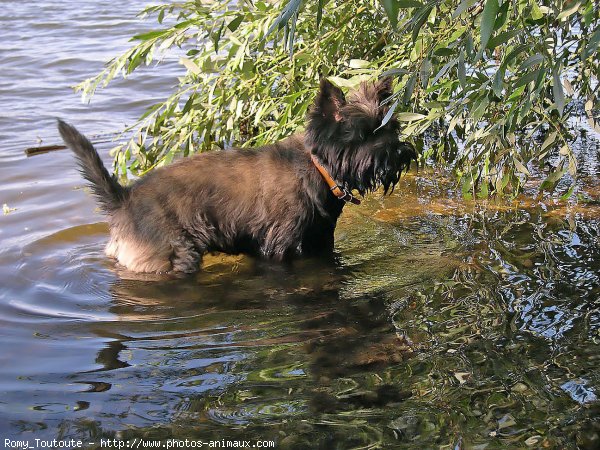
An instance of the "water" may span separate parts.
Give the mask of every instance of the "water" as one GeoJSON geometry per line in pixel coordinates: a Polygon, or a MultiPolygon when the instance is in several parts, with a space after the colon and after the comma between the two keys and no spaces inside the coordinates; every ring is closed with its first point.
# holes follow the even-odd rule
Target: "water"
{"type": "MultiPolygon", "coordinates": [[[[301,260],[288,267],[246,258],[212,254],[198,275],[181,281],[125,274],[102,254],[108,231],[66,150],[26,158],[22,150],[42,139],[44,144],[58,143],[54,117],[69,119],[89,135],[117,131],[168,92],[181,69],[170,60],[162,72],[147,71],[113,85],[86,105],[68,88],[99,71],[104,61],[126,47],[128,37],[149,27],[133,18],[145,2],[133,1],[121,6],[99,1],[22,3],[3,1],[0,31],[0,93],[3,109],[0,119],[0,202],[10,209],[0,219],[0,439],[4,440],[83,439],[87,448],[99,447],[101,438],[274,440],[279,448],[574,448],[599,448],[600,338],[600,208],[593,202],[576,205],[522,200],[513,205],[460,201],[444,177],[424,171],[407,175],[392,197],[371,196],[361,207],[347,207],[338,226],[335,261],[301,260]]],[[[598,200],[598,140],[590,134],[578,143],[586,170],[578,193],[583,198],[598,200]]],[[[111,144],[100,146],[105,157],[111,144]]]]}

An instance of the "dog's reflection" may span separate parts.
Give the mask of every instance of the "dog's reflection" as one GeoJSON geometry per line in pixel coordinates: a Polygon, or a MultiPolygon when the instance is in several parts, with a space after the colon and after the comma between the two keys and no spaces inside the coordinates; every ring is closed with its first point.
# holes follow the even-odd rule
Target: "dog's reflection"
{"type": "MultiPolygon", "coordinates": [[[[101,370],[117,371],[132,365],[139,367],[144,365],[194,367],[189,377],[214,379],[217,373],[221,382],[198,394],[204,409],[214,399],[239,390],[253,391],[258,383],[272,383],[279,375],[266,375],[283,371],[282,367],[293,366],[305,376],[301,391],[311,411],[324,413],[361,407],[380,406],[390,402],[401,401],[409,395],[399,387],[384,382],[367,392],[362,391],[341,399],[335,398],[327,389],[337,380],[371,372],[377,372],[401,363],[412,354],[411,342],[398,335],[390,320],[386,301],[379,294],[348,298],[343,288],[352,274],[337,261],[334,253],[334,262],[308,258],[286,265],[271,263],[245,256],[214,255],[206,259],[204,269],[192,277],[177,279],[167,277],[149,280],[147,275],[136,274],[137,279],[118,278],[110,288],[113,301],[110,311],[119,316],[119,322],[112,325],[112,330],[103,329],[97,331],[112,341],[98,354],[97,362],[103,365],[101,370]],[[193,363],[196,358],[216,361],[205,365],[193,363]],[[145,352],[144,358],[138,361],[136,353],[145,352]]],[[[157,375],[166,379],[156,380],[158,384],[169,384],[168,371],[157,375]]],[[[178,372],[177,377],[185,384],[186,373],[178,372]]]]}

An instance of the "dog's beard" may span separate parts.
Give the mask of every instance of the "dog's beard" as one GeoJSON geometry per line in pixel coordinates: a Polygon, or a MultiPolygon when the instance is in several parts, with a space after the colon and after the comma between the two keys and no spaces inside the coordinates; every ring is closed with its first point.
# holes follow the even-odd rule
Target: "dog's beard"
{"type": "Polygon", "coordinates": [[[357,190],[363,197],[367,192],[372,192],[382,186],[385,194],[391,193],[398,182],[402,173],[409,169],[411,161],[416,159],[416,154],[414,149],[410,144],[391,141],[372,144],[366,144],[353,148],[346,147],[342,144],[312,146],[313,152],[326,166],[330,171],[331,176],[339,183],[352,190],[357,190]]]}

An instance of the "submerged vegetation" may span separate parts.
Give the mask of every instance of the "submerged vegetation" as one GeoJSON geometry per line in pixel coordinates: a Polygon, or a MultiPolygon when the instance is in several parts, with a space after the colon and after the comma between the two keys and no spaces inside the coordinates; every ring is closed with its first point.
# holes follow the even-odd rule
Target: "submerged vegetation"
{"type": "Polygon", "coordinates": [[[115,168],[124,174],[128,167],[135,175],[171,161],[174,157],[231,145],[259,145],[275,141],[300,129],[320,76],[326,76],[342,88],[350,88],[365,80],[388,74],[397,80],[394,95],[388,99],[403,126],[403,136],[417,145],[422,162],[452,167],[465,197],[518,194],[532,173],[544,175],[539,189],[553,191],[560,179],[569,179],[563,197],[571,195],[577,174],[577,161],[572,148],[574,137],[568,119],[585,115],[591,129],[600,131],[595,115],[599,83],[600,6],[592,0],[480,0],[301,1],[271,2],[263,0],[234,2],[220,1],[171,3],[147,8],[142,15],[155,17],[162,28],[134,36],[134,46],[110,62],[101,74],[77,86],[88,98],[100,86],[106,86],[115,76],[127,76],[140,67],[176,54],[185,72],[170,98],[151,107],[135,126],[134,138],[116,149],[115,168]]]}

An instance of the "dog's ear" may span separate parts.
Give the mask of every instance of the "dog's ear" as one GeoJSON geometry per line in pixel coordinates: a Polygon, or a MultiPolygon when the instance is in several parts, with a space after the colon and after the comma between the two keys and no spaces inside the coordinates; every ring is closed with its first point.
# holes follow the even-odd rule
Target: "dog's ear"
{"type": "Polygon", "coordinates": [[[335,86],[325,78],[321,78],[320,83],[320,89],[315,101],[315,107],[321,112],[324,117],[333,119],[338,122],[342,120],[340,110],[346,103],[345,97],[341,89],[335,86]]]}
{"type": "Polygon", "coordinates": [[[390,76],[386,76],[377,81],[375,85],[376,90],[378,95],[378,99],[380,103],[389,97],[393,94],[393,78],[390,76]]]}

